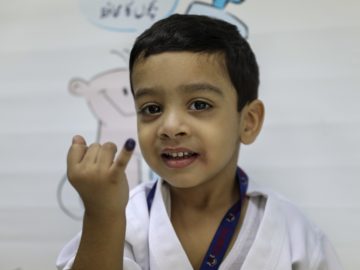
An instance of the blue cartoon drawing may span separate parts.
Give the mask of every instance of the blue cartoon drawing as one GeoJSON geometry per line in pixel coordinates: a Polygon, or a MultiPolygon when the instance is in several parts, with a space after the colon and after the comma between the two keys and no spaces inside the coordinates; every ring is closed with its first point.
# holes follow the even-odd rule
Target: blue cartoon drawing
{"type": "MultiPolygon", "coordinates": [[[[110,141],[115,143],[119,150],[128,137],[137,138],[136,133],[136,114],[129,81],[129,72],[127,68],[118,68],[97,74],[92,79],[88,80],[77,78],[70,80],[68,90],[74,95],[83,97],[87,102],[90,109],[98,121],[97,134],[96,142],[103,143],[110,141]]],[[[82,215],[82,203],[80,207],[69,206],[75,201],[80,201],[76,193],[72,191],[72,188],[68,182],[65,175],[61,180],[58,187],[58,201],[61,209],[69,216],[75,219],[81,219],[82,215]]],[[[127,167],[127,173],[130,187],[133,187],[139,183],[142,176],[141,173],[142,164],[140,152],[137,148],[127,167]]]]}
{"type": "Polygon", "coordinates": [[[188,14],[206,15],[209,16],[224,20],[237,26],[240,33],[244,38],[247,38],[249,33],[247,25],[234,15],[230,13],[225,10],[226,5],[230,2],[234,4],[240,4],[246,0],[213,0],[213,4],[203,3],[205,2],[196,1],[190,4],[185,13],[188,14]]]}

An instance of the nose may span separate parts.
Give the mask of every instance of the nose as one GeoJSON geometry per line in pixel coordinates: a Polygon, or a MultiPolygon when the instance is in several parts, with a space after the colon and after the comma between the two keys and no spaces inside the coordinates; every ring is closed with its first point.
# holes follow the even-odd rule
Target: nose
{"type": "Polygon", "coordinates": [[[185,136],[189,135],[189,128],[186,122],[186,118],[182,113],[175,110],[171,110],[173,111],[165,112],[163,113],[162,118],[159,129],[158,130],[158,136],[162,139],[178,139],[185,136]]]}

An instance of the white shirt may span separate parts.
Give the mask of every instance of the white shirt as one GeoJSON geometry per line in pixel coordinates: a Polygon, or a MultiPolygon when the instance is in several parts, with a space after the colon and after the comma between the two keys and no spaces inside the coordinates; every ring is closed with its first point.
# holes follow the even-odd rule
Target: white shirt
{"type": "MultiPolygon", "coordinates": [[[[332,246],[326,237],[319,229],[306,219],[302,213],[288,201],[270,191],[258,189],[251,181],[247,194],[250,198],[250,204],[241,230],[232,248],[220,266],[220,270],[228,269],[233,270],[315,270],[339,270],[343,269],[340,264],[332,246]],[[251,238],[251,227],[255,227],[255,232],[251,238]]],[[[146,198],[153,183],[142,184],[131,191],[128,205],[126,211],[127,223],[124,256],[124,270],[131,270],[189,270],[193,269],[172,226],[169,216],[171,205],[169,189],[159,180],[149,216],[146,198]]],[[[66,270],[71,269],[80,242],[81,232],[65,246],[59,255],[57,261],[57,269],[66,270]]]]}

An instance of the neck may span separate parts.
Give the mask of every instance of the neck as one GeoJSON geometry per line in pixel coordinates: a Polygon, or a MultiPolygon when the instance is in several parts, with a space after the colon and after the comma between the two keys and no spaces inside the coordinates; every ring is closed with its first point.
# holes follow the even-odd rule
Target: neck
{"type": "Polygon", "coordinates": [[[204,211],[208,210],[213,211],[217,209],[228,208],[234,204],[238,200],[240,196],[239,191],[239,187],[235,177],[236,167],[230,173],[216,177],[198,186],[190,188],[182,188],[170,187],[172,207],[181,207],[181,209],[192,209],[198,211],[204,211]]]}

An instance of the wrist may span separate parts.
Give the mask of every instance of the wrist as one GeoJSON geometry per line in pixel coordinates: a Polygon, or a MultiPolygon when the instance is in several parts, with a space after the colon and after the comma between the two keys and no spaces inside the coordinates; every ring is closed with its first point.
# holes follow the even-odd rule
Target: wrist
{"type": "Polygon", "coordinates": [[[126,218],[125,209],[121,210],[113,211],[93,211],[85,210],[83,218],[83,222],[86,223],[90,223],[99,226],[105,225],[106,226],[113,224],[117,224],[121,223],[126,222],[126,218]]]}

